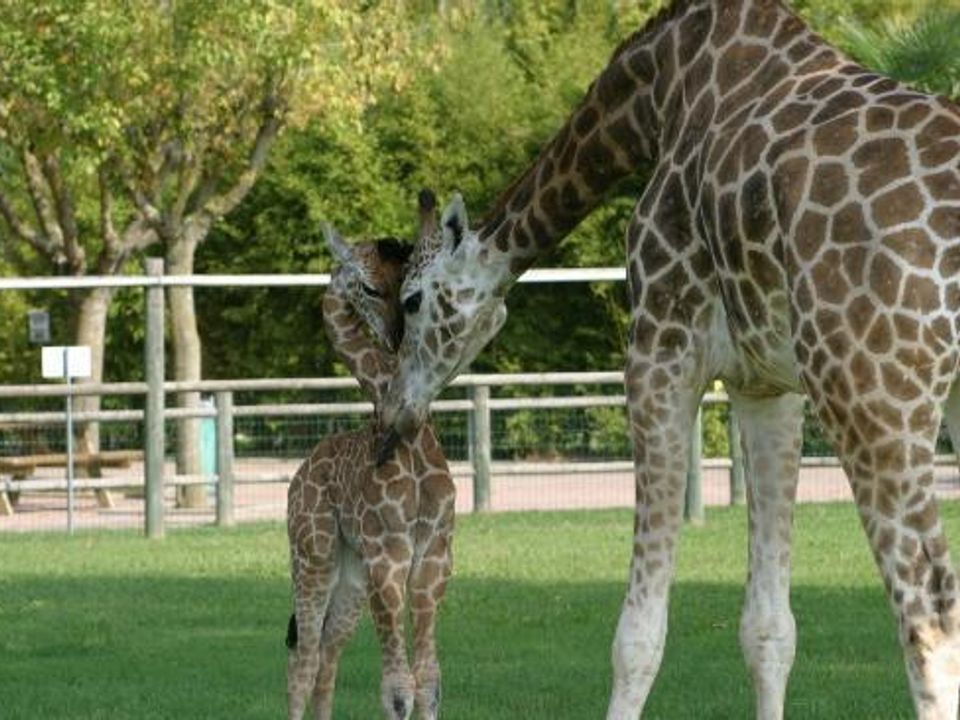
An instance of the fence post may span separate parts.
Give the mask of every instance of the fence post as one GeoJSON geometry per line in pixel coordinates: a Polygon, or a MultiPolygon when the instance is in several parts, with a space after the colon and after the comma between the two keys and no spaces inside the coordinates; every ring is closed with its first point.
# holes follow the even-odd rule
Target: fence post
{"type": "Polygon", "coordinates": [[[744,459],[740,433],[739,418],[731,405],[728,418],[728,433],[729,451],[731,463],[730,472],[730,505],[745,505],[745,476],[744,459]]]}
{"type": "MultiPolygon", "coordinates": [[[[164,462],[165,450],[164,417],[165,401],[163,385],[165,372],[164,367],[164,291],[162,285],[148,285],[145,291],[146,317],[145,362],[145,376],[148,387],[145,408],[145,436],[144,441],[145,471],[145,533],[148,538],[161,538],[164,534],[164,462]]],[[[146,258],[145,265],[147,276],[160,279],[164,273],[164,261],[160,258],[146,258]]]]}
{"type": "Polygon", "coordinates": [[[490,510],[490,490],[492,454],[491,445],[491,425],[489,401],[490,397],[490,387],[483,385],[472,386],[470,394],[473,404],[469,423],[471,456],[473,471],[473,508],[475,513],[490,510]]]}
{"type": "Polygon", "coordinates": [[[234,522],[234,445],[233,438],[234,432],[233,393],[228,391],[221,391],[216,393],[217,422],[217,459],[216,524],[220,526],[232,526],[234,522]]]}
{"type": "Polygon", "coordinates": [[[692,430],[686,488],[684,515],[685,519],[694,524],[702,524],[704,520],[704,511],[702,495],[702,466],[701,462],[702,450],[702,409],[698,409],[692,430]]]}

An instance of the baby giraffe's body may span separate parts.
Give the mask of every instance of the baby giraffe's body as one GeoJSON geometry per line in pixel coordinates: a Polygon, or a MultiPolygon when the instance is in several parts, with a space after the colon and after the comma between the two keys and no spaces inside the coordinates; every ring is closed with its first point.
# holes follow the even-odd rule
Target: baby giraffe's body
{"type": "MultiPolygon", "coordinates": [[[[407,720],[416,704],[421,718],[436,719],[440,700],[440,673],[434,635],[436,613],[450,573],[455,491],[446,460],[429,424],[412,440],[399,443],[388,460],[378,467],[375,456],[378,433],[375,421],[363,428],[323,438],[300,468],[290,486],[288,498],[288,530],[296,608],[288,629],[288,704],[290,720],[300,720],[312,693],[316,719],[331,719],[336,670],[341,651],[353,633],[368,598],[381,645],[383,665],[381,699],[385,718],[407,720]],[[403,614],[409,604],[413,628],[413,668],[408,663],[403,614]]],[[[327,237],[341,263],[323,300],[324,323],[333,346],[378,408],[395,366],[393,357],[369,338],[365,326],[394,347],[402,331],[402,316],[395,312],[405,256],[393,240],[349,246],[332,234],[327,237]]]]}

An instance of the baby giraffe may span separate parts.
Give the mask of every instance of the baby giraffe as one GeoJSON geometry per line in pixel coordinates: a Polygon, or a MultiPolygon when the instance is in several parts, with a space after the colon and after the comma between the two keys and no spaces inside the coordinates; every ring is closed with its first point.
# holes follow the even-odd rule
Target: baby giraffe
{"type": "MultiPolygon", "coordinates": [[[[435,648],[435,617],[450,572],[455,490],[446,459],[429,424],[411,441],[399,442],[386,462],[378,467],[375,456],[378,434],[376,420],[362,429],[329,436],[321,440],[293,478],[288,495],[288,531],[296,609],[288,628],[288,718],[300,720],[312,691],[316,719],[331,719],[335,679],[340,653],[353,633],[368,598],[382,650],[381,702],[386,719],[407,720],[416,706],[422,719],[436,719],[440,700],[440,671],[435,648]],[[408,664],[403,614],[409,604],[413,628],[413,669],[408,664]]],[[[403,332],[398,295],[409,250],[392,239],[348,245],[330,228],[326,240],[340,264],[323,299],[324,324],[334,348],[378,409],[395,366],[393,353],[403,332]],[[390,352],[385,351],[366,334],[368,328],[390,352]]],[[[421,196],[421,235],[436,231],[429,195],[421,196]]]]}

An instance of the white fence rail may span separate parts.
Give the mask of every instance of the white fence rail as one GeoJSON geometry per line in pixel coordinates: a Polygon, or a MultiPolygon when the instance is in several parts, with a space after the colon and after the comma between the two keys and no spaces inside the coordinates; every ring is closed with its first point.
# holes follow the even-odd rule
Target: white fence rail
{"type": "MultiPolygon", "coordinates": [[[[600,475],[629,472],[633,464],[623,460],[595,462],[494,462],[490,415],[502,411],[626,407],[623,393],[532,397],[491,397],[491,392],[509,387],[622,387],[622,371],[502,374],[470,374],[459,377],[452,385],[466,388],[471,396],[464,399],[437,400],[432,406],[433,413],[468,413],[469,463],[452,463],[453,475],[472,479],[473,509],[481,511],[489,509],[492,477],[520,477],[549,473],[555,476],[600,475]]],[[[288,378],[284,379],[219,380],[188,383],[162,382],[162,396],[184,391],[212,393],[216,399],[215,406],[186,409],[166,407],[166,401],[153,410],[161,416],[154,426],[162,428],[164,421],[185,418],[216,418],[218,428],[232,428],[236,417],[337,416],[371,413],[373,408],[369,402],[334,402],[234,405],[235,392],[339,390],[357,387],[356,381],[348,378],[288,378]]],[[[153,475],[147,462],[144,474],[76,481],[75,490],[145,487],[148,506],[151,487],[162,498],[163,487],[215,483],[218,495],[232,499],[234,484],[290,482],[290,474],[274,474],[270,476],[245,477],[234,472],[233,431],[222,431],[217,434],[218,473],[213,476],[153,475]]],[[[150,389],[149,383],[90,383],[71,387],[38,385],[0,386],[0,398],[64,397],[70,394],[144,396],[150,389]]],[[[63,426],[65,412],[0,412],[0,426],[63,426]]],[[[110,423],[145,423],[150,414],[149,410],[104,410],[74,413],[75,421],[110,423]]],[[[66,490],[66,479],[46,478],[39,480],[6,480],[0,487],[0,491],[66,490]]],[[[230,524],[234,509],[228,499],[216,503],[218,524],[230,524]]],[[[724,394],[713,393],[704,398],[705,403],[727,402],[724,394]]],[[[692,484],[699,483],[701,465],[699,456],[690,479],[692,484]]],[[[159,525],[151,530],[162,533],[162,512],[151,521],[159,525]]],[[[742,490],[731,487],[731,499],[742,499],[742,490]]],[[[691,506],[687,512],[695,518],[703,512],[691,506]]],[[[145,455],[149,454],[149,436],[145,436],[145,455]]]]}
{"type": "MultiPolygon", "coordinates": [[[[308,378],[213,380],[194,382],[164,382],[164,292],[166,287],[321,287],[329,283],[330,275],[243,275],[163,276],[162,261],[150,259],[144,276],[65,278],[0,278],[0,291],[110,287],[143,287],[146,307],[145,382],[81,383],[70,386],[33,384],[0,386],[0,400],[20,398],[53,398],[85,395],[146,397],[145,408],[74,413],[77,422],[143,423],[144,469],[142,475],[77,480],[76,489],[102,489],[136,486],[144,487],[144,527],[149,538],[164,534],[164,486],[216,483],[216,522],[227,526],[234,521],[233,484],[288,482],[288,472],[248,477],[235,472],[234,425],[235,418],[260,417],[321,416],[369,414],[373,406],[367,402],[343,402],[234,405],[234,393],[273,391],[338,391],[359,386],[353,378],[308,378]],[[215,418],[217,429],[217,470],[215,475],[172,475],[164,470],[165,453],[164,422],[184,418],[215,418]],[[168,408],[166,396],[182,392],[212,393],[216,406],[186,409],[168,408]]],[[[568,373],[464,374],[451,384],[467,391],[466,399],[441,399],[432,404],[433,413],[467,413],[469,462],[451,464],[455,476],[471,478],[474,510],[490,508],[491,476],[518,477],[550,473],[556,476],[630,474],[632,463],[623,459],[599,462],[494,462],[490,414],[507,411],[617,407],[626,405],[623,393],[562,394],[549,397],[492,397],[492,391],[506,387],[622,386],[622,371],[595,371],[568,373]]],[[[702,518],[701,470],[729,471],[729,502],[744,502],[744,464],[740,449],[736,417],[731,412],[729,426],[730,458],[704,460],[699,457],[698,442],[694,442],[685,513],[692,519],[702,518]]],[[[623,268],[596,268],[579,270],[531,270],[522,277],[520,282],[618,282],[626,279],[623,268]]],[[[0,425],[58,425],[65,422],[64,412],[0,412],[0,425]]],[[[46,477],[27,480],[0,479],[0,501],[6,493],[32,489],[65,490],[67,479],[46,477]]],[[[804,467],[837,467],[836,458],[803,458],[804,467]]],[[[727,402],[723,394],[709,394],[704,403],[727,402]]],[[[699,421],[691,431],[696,441],[701,437],[699,421]]],[[[955,463],[953,456],[938,458],[941,463],[955,463]]]]}
{"type": "MultiPolygon", "coordinates": [[[[143,276],[116,276],[0,278],[0,291],[69,290],[92,288],[144,288],[146,315],[145,382],[101,383],[79,383],[69,387],[35,384],[0,387],[0,400],[25,397],[46,398],[86,395],[121,395],[146,397],[145,410],[114,410],[75,413],[74,419],[80,422],[143,422],[144,430],[145,531],[149,537],[160,537],[164,531],[163,485],[188,484],[211,479],[180,476],[164,477],[164,422],[168,419],[216,417],[218,428],[218,521],[227,524],[231,521],[233,446],[232,427],[234,418],[258,415],[269,417],[371,413],[372,407],[368,402],[345,402],[233,407],[233,392],[276,390],[336,390],[358,386],[353,378],[164,382],[164,290],[169,287],[323,287],[330,283],[330,274],[284,275],[164,275],[162,259],[148,258],[143,276]],[[178,409],[166,407],[166,395],[181,392],[205,392],[217,395],[217,408],[178,409]]],[[[433,412],[469,412],[474,420],[469,424],[476,434],[489,433],[489,412],[511,409],[545,407],[586,407],[600,405],[623,405],[623,395],[611,396],[540,398],[497,398],[487,401],[491,386],[554,385],[622,383],[620,372],[497,375],[463,375],[453,385],[468,388],[470,399],[436,401],[433,412]]],[[[624,268],[591,268],[583,269],[534,269],[520,277],[522,283],[595,282],[623,282],[626,274],[624,268]]],[[[474,477],[476,508],[486,508],[489,489],[484,497],[483,483],[490,481],[490,438],[472,437],[470,447],[474,462],[466,471],[474,477]]],[[[65,412],[8,412],[0,414],[0,424],[50,425],[65,422],[65,412]]],[[[16,491],[28,486],[27,481],[7,480],[7,490],[16,491]]],[[[82,486],[97,487],[104,481],[84,480],[82,486]]],[[[43,481],[51,487],[59,487],[55,479],[43,481]]]]}
{"type": "MultiPolygon", "coordinates": [[[[109,276],[0,278],[0,290],[83,289],[102,288],[165,287],[322,287],[329,284],[331,275],[327,273],[312,274],[256,274],[109,276]]],[[[625,268],[560,268],[556,269],[532,269],[524,273],[518,281],[524,283],[612,282],[625,281],[625,268]]]]}

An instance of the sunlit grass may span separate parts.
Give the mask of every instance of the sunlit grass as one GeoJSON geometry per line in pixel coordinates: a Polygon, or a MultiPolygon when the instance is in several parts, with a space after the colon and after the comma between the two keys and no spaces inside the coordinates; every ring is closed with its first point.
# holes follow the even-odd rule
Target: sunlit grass
{"type": "MultiPolygon", "coordinates": [[[[290,606],[284,531],[278,524],[223,530],[178,531],[156,544],[122,533],[0,537],[0,718],[275,718],[284,715],[285,629],[290,606]]],[[[444,716],[453,719],[602,718],[610,682],[609,649],[626,578],[632,520],[628,511],[508,514],[460,518],[455,548],[455,573],[441,617],[440,644],[444,676],[444,716]]],[[[892,618],[851,505],[824,505],[799,508],[793,601],[799,629],[799,647],[788,700],[788,715],[797,718],[906,718],[912,715],[892,618]]],[[[739,718],[752,716],[752,696],[736,639],[745,571],[746,523],[743,510],[710,511],[706,527],[686,529],[682,539],[666,655],[645,718],[739,718]]],[[[370,625],[365,622],[341,664],[336,717],[360,720],[378,717],[379,652],[370,625]]],[[[948,530],[960,524],[958,507],[945,506],[948,530]]]]}

